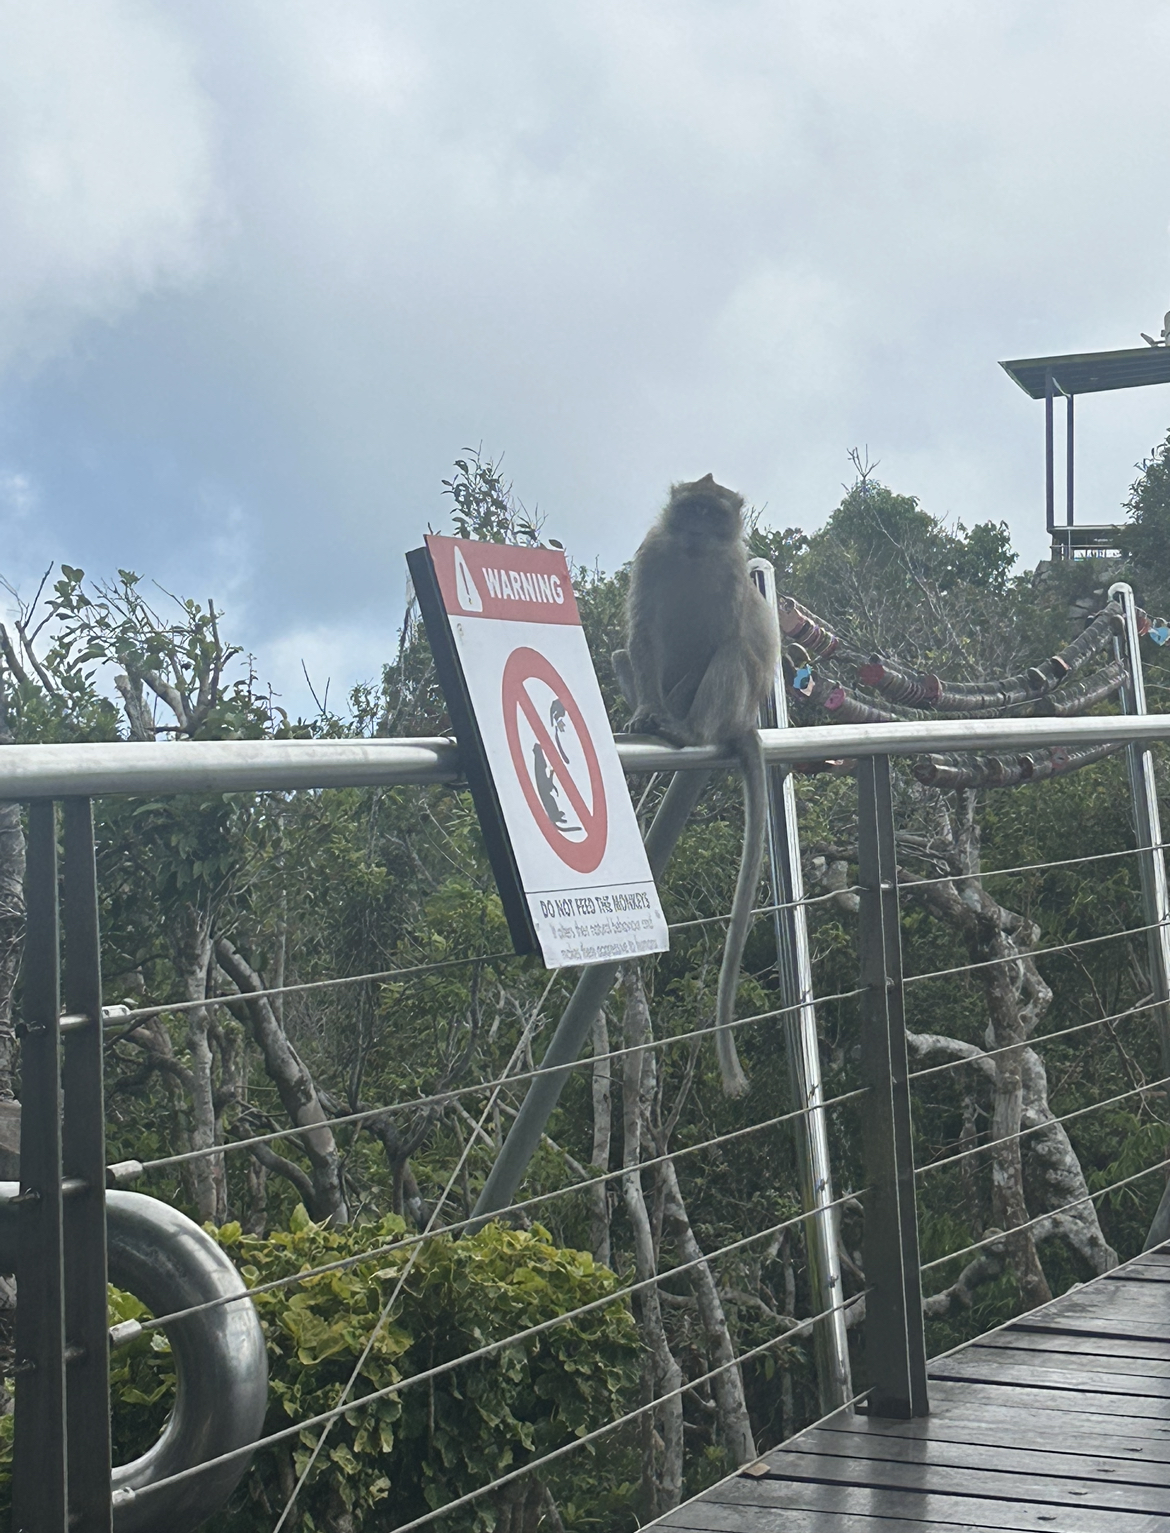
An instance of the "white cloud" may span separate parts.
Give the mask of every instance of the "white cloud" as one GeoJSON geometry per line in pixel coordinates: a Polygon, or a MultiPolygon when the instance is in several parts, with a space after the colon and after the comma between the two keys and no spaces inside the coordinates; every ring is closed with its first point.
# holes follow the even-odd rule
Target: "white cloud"
{"type": "MultiPolygon", "coordinates": [[[[964,522],[1008,518],[1030,559],[1043,552],[1040,413],[997,369],[998,357],[1130,344],[1170,305],[1170,97],[1156,85],[1170,38],[1170,11],[1138,0],[1028,7],[1006,0],[584,0],[400,0],[28,1],[0,8],[0,264],[0,345],[46,348],[94,316],[73,356],[9,393],[0,456],[37,484],[48,543],[91,570],[136,567],[183,591],[221,593],[254,649],[293,684],[301,652],[337,686],[375,671],[393,645],[404,550],[444,514],[438,486],[459,448],[483,441],[578,558],[610,567],[630,553],[668,481],[712,468],[786,523],[818,524],[839,497],[849,446],[868,444],[883,479],[964,522]]],[[[1162,389],[1082,404],[1081,504],[1104,520],[1170,414],[1162,389]]]]}
{"type": "Polygon", "coordinates": [[[64,342],[79,319],[113,319],[145,291],[189,280],[203,269],[214,207],[213,138],[208,100],[196,82],[190,49],[162,10],[124,0],[11,0],[0,12],[0,363],[29,350],[40,358],[64,342]]]}
{"type": "Polygon", "coordinates": [[[318,702],[343,715],[347,712],[348,692],[355,683],[379,684],[383,665],[395,656],[402,616],[387,607],[383,612],[329,624],[297,624],[277,638],[264,643],[257,657],[259,675],[265,684],[271,684],[277,701],[293,718],[314,716],[318,702]]]}

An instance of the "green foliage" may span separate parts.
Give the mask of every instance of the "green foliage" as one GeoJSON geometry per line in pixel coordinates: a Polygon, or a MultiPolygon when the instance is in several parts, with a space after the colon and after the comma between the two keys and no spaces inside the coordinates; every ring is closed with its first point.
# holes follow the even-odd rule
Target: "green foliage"
{"type": "MultiPolygon", "coordinates": [[[[512,485],[503,478],[498,461],[482,457],[482,449],[466,449],[466,457],[456,460],[454,477],[443,481],[443,491],[453,502],[450,512],[456,536],[497,543],[539,544],[543,519],[538,513],[530,514],[514,494],[512,485]]],[[[562,546],[552,539],[554,548],[562,546]]]]}
{"type": "Polygon", "coordinates": [[[1132,486],[1127,506],[1128,522],[1122,541],[1123,551],[1134,567],[1134,577],[1140,600],[1152,607],[1170,606],[1170,433],[1140,466],[1142,472],[1132,486]]]}
{"type": "MultiPolygon", "coordinates": [[[[112,1428],[115,1463],[125,1463],[143,1454],[156,1441],[171,1406],[176,1382],[169,1344],[161,1331],[146,1331],[112,1354],[110,1380],[113,1415],[112,1428]]],[[[151,1315],[145,1306],[131,1294],[109,1285],[110,1325],[129,1320],[144,1320],[151,1315]]]]}
{"type": "MultiPolygon", "coordinates": [[[[176,1385],[168,1340],[161,1333],[146,1332],[112,1355],[110,1376],[111,1392],[113,1461],[120,1465],[140,1456],[156,1441],[167,1418],[176,1385]]],[[[11,1487],[14,1417],[11,1412],[0,1416],[0,1526],[7,1527],[11,1511],[11,1487]]],[[[150,1312],[133,1295],[110,1284],[109,1289],[109,1324],[149,1317],[150,1312]]],[[[7,1377],[2,1383],[10,1396],[13,1390],[13,1379],[7,1377]]]]}
{"type": "MultiPolygon", "coordinates": [[[[1005,523],[983,523],[968,532],[960,522],[952,533],[921,507],[916,497],[897,494],[874,480],[862,479],[848,492],[822,532],[809,539],[806,551],[812,563],[832,543],[849,557],[880,572],[885,587],[919,589],[924,583],[944,594],[963,583],[1003,592],[1016,557],[1011,548],[1010,534],[1005,523]]],[[[793,562],[793,576],[799,579],[806,571],[800,558],[793,562]]]]}
{"type": "MultiPolygon", "coordinates": [[[[357,1399],[612,1293],[619,1280],[585,1253],[556,1248],[539,1225],[526,1233],[495,1224],[459,1241],[442,1235],[423,1246],[381,1249],[403,1236],[403,1221],[394,1217],[340,1231],[314,1226],[300,1208],[290,1230],[262,1239],[242,1235],[237,1224],[222,1228],[218,1237],[252,1285],[374,1250],[370,1260],[257,1298],[269,1345],[271,1377],[269,1432],[334,1406],[393,1292],[400,1289],[389,1319],[374,1340],[352,1394],[357,1399]]],[[[594,1429],[631,1406],[638,1348],[633,1320],[623,1301],[615,1302],[417,1387],[356,1407],[336,1423],[300,1500],[304,1529],[321,1530],[339,1500],[361,1526],[377,1526],[389,1507],[395,1524],[445,1503],[594,1429]]],[[[290,1445],[262,1452],[246,1492],[219,1525],[227,1533],[267,1530],[281,1501],[277,1459],[282,1453],[299,1475],[308,1460],[317,1434],[305,1432],[290,1445]]],[[[448,1519],[451,1526],[487,1530],[495,1525],[495,1505],[487,1498],[448,1519]]]]}

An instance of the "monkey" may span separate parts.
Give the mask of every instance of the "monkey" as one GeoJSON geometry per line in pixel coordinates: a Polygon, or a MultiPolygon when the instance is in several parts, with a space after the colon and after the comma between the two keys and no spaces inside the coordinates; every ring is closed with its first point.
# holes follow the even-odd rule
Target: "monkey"
{"type": "Polygon", "coordinates": [[[777,616],[749,576],[742,514],[743,496],[719,484],[710,473],[700,480],[673,485],[666,505],[635,554],[627,604],[627,648],[613,654],[614,671],[633,713],[628,731],[658,734],[675,745],[729,745],[739,757],[744,780],[745,824],[741,858],[718,984],[715,1040],[726,1095],[739,1096],[748,1089],[731,1030],[738,977],[762,864],[766,817],[766,775],[757,728],[759,708],[771,687],[781,644],[777,616]]]}

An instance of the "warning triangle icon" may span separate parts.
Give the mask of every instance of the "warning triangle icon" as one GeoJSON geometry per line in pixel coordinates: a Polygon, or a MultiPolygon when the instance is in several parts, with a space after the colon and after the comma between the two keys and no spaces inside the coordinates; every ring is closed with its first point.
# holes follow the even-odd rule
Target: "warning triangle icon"
{"type": "Polygon", "coordinates": [[[471,612],[483,612],[483,601],[470,570],[460,550],[454,548],[454,568],[456,591],[459,603],[463,610],[471,612]]]}

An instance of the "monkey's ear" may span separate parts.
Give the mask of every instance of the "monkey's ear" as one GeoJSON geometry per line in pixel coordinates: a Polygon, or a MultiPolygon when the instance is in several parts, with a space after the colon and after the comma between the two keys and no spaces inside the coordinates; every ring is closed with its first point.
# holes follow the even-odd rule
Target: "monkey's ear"
{"type": "Polygon", "coordinates": [[[712,472],[708,472],[704,477],[696,482],[696,487],[705,487],[709,486],[713,487],[715,483],[712,472]]]}

